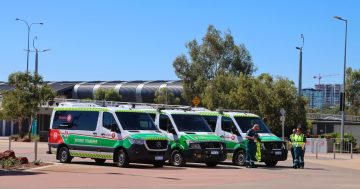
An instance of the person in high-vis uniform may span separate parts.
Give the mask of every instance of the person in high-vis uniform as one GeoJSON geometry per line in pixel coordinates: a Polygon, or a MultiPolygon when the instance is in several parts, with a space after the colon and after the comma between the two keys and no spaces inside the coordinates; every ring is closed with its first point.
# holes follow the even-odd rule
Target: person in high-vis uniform
{"type": "Polygon", "coordinates": [[[291,154],[293,161],[293,165],[294,163],[295,158],[294,153],[294,149],[292,143],[294,142],[294,138],[296,131],[296,129],[293,129],[292,133],[289,138],[290,139],[291,149],[290,147],[291,154]]]}
{"type": "Polygon", "coordinates": [[[256,149],[256,143],[258,136],[257,132],[259,129],[260,128],[258,124],[254,124],[254,126],[250,129],[247,131],[246,138],[248,140],[246,152],[246,160],[247,168],[256,168],[255,164],[256,158],[255,159],[256,149]]]}
{"type": "Polygon", "coordinates": [[[293,149],[294,147],[294,152],[295,158],[293,168],[297,169],[298,168],[304,168],[304,160],[303,156],[305,148],[306,140],[306,136],[302,133],[300,128],[298,128],[294,137],[294,142],[292,143],[293,149]]]}

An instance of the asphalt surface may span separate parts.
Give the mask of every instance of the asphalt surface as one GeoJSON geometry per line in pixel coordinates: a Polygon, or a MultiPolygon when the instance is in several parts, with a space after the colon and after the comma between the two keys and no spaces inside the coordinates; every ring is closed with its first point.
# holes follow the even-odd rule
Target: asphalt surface
{"type": "MultiPolygon", "coordinates": [[[[270,189],[289,188],[293,189],[316,188],[360,188],[360,156],[354,154],[354,159],[350,159],[348,154],[338,155],[336,160],[334,160],[332,154],[321,154],[317,160],[314,154],[308,154],[306,157],[306,168],[296,170],[291,168],[291,158],[284,162],[280,162],[277,167],[272,168],[266,167],[262,164],[256,169],[250,169],[234,166],[229,163],[222,164],[214,168],[209,168],[201,164],[188,164],[188,166],[179,168],[168,166],[161,168],[155,168],[151,165],[133,164],[128,168],[120,168],[116,167],[109,161],[102,165],[97,165],[90,159],[74,158],[73,162],[69,164],[63,164],[57,163],[54,155],[46,154],[46,143],[39,143],[39,159],[46,162],[53,162],[53,165],[45,167],[23,171],[0,171],[0,188],[35,188],[39,189],[46,188],[63,189],[88,188],[92,189],[113,188],[210,188],[235,188],[270,189]]],[[[26,156],[33,160],[33,143],[13,143],[12,145],[18,156],[26,156]]],[[[8,144],[0,140],[0,151],[4,151],[8,144]]]]}

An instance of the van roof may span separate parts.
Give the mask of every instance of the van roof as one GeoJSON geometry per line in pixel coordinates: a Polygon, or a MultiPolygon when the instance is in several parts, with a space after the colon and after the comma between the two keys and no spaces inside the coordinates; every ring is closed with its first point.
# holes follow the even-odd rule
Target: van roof
{"type": "MultiPolygon", "coordinates": [[[[257,115],[252,113],[248,113],[232,112],[223,112],[224,117],[225,116],[232,117],[260,117],[257,115]]],[[[198,112],[202,115],[207,116],[216,116],[223,115],[217,111],[196,111],[198,112]]]]}
{"type": "Polygon", "coordinates": [[[74,106],[74,104],[69,105],[67,104],[63,104],[60,106],[54,108],[54,110],[59,111],[99,111],[110,112],[108,111],[115,112],[148,112],[148,111],[137,109],[132,108],[132,106],[128,105],[121,105],[118,107],[103,107],[96,105],[95,106],[88,104],[89,106],[85,105],[88,103],[85,104],[83,103],[78,103],[79,106],[74,106]]]}

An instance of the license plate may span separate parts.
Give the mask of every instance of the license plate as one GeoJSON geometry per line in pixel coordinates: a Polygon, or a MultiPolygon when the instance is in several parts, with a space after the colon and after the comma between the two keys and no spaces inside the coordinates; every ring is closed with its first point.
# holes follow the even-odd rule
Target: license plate
{"type": "Polygon", "coordinates": [[[275,151],[275,155],[282,155],[282,152],[280,151],[275,151]]]}
{"type": "Polygon", "coordinates": [[[219,153],[219,151],[211,151],[211,155],[218,155],[219,153]]]}
{"type": "Polygon", "coordinates": [[[155,160],[163,160],[163,156],[155,156],[155,160]]]}

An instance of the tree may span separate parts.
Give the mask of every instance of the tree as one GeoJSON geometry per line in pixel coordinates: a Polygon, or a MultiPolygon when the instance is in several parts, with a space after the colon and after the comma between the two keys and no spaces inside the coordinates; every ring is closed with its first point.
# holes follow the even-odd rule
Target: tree
{"type": "Polygon", "coordinates": [[[189,55],[187,56],[183,54],[179,56],[174,60],[173,65],[176,75],[183,80],[183,90],[184,88],[183,96],[189,103],[193,97],[198,96],[204,92],[208,82],[214,79],[218,74],[223,75],[233,75],[237,76],[241,73],[245,75],[251,75],[255,70],[250,53],[246,48],[244,44],[236,45],[230,31],[224,33],[224,35],[212,25],[209,25],[206,33],[202,40],[202,44],[198,44],[197,40],[195,39],[186,44],[186,48],[188,49],[189,55]]]}
{"type": "Polygon", "coordinates": [[[99,100],[116,101],[121,101],[122,98],[120,94],[113,89],[98,89],[95,94],[95,100],[99,100]]]}
{"type": "Polygon", "coordinates": [[[203,97],[203,105],[208,108],[213,110],[219,107],[230,109],[243,110],[248,110],[259,115],[265,119],[273,133],[281,135],[280,109],[285,108],[287,117],[285,123],[286,129],[286,133],[290,133],[292,129],[297,127],[300,124],[305,130],[306,126],[306,111],[305,107],[306,103],[305,99],[296,95],[296,89],[293,82],[285,78],[278,77],[274,79],[273,77],[268,74],[262,74],[257,77],[246,76],[241,73],[238,77],[231,75],[226,76],[220,75],[216,76],[206,87],[203,97]]]}
{"type": "Polygon", "coordinates": [[[172,92],[167,92],[169,91],[165,88],[163,88],[157,91],[156,90],[154,102],[158,104],[164,104],[179,105],[181,101],[180,98],[176,97],[175,96],[172,92]]]}
{"type": "Polygon", "coordinates": [[[13,86],[15,89],[3,92],[2,111],[3,117],[6,119],[13,120],[19,124],[20,135],[24,136],[24,132],[22,128],[22,124],[25,119],[31,119],[38,111],[41,105],[42,104],[54,98],[54,94],[46,83],[44,83],[42,77],[38,75],[33,75],[25,73],[20,72],[16,72],[9,75],[8,80],[9,85],[13,86]]]}
{"type": "Polygon", "coordinates": [[[349,104],[351,104],[349,108],[348,109],[349,113],[355,115],[360,115],[360,69],[356,70],[357,69],[348,68],[346,72],[347,72],[346,83],[346,101],[351,103],[349,104]]]}

